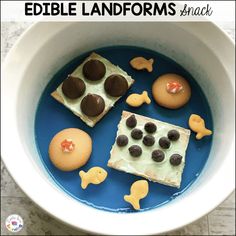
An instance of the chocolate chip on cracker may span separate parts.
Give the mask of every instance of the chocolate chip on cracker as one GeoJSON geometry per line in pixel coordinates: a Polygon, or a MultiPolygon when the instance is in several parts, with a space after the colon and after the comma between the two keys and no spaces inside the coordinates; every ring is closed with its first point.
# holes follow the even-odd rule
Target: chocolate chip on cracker
{"type": "Polygon", "coordinates": [[[135,157],[139,157],[142,153],[142,148],[140,146],[136,145],[131,145],[133,146],[129,147],[129,152],[131,156],[135,157]]]}
{"type": "Polygon", "coordinates": [[[128,119],[127,117],[126,124],[129,128],[134,128],[137,124],[137,119],[136,121],[135,115],[131,115],[128,119]]]}
{"type": "Polygon", "coordinates": [[[64,81],[62,85],[62,91],[65,96],[71,99],[75,99],[80,97],[84,94],[86,87],[84,81],[77,77],[76,77],[69,75],[68,74],[68,78],[65,80],[64,81]]]}
{"type": "Polygon", "coordinates": [[[143,134],[142,130],[136,128],[132,130],[131,135],[132,138],[137,140],[142,139],[143,135],[143,134]]]}
{"type": "Polygon", "coordinates": [[[84,97],[80,104],[82,112],[86,115],[89,116],[94,117],[100,115],[103,111],[105,107],[105,103],[103,98],[100,96],[96,94],[88,94],[88,95],[84,97]]]}
{"type": "Polygon", "coordinates": [[[176,166],[180,165],[180,164],[182,160],[182,156],[178,154],[174,154],[170,157],[170,161],[171,165],[176,166]]]}
{"type": "Polygon", "coordinates": [[[177,141],[179,139],[180,135],[180,133],[176,130],[170,130],[167,135],[169,140],[173,141],[177,141]]]}
{"type": "Polygon", "coordinates": [[[117,138],[116,142],[119,147],[123,147],[127,145],[128,143],[128,137],[125,135],[119,135],[117,138]]]}
{"type": "Polygon", "coordinates": [[[149,133],[153,133],[156,132],[157,128],[155,124],[152,122],[147,122],[144,127],[145,131],[149,133]]]}
{"type": "Polygon", "coordinates": [[[106,72],[106,68],[103,62],[100,61],[96,59],[90,59],[90,60],[86,62],[83,66],[83,74],[85,78],[92,81],[95,81],[99,80],[103,78],[106,72]]]}
{"type": "Polygon", "coordinates": [[[104,86],[104,90],[105,88],[106,93],[113,97],[119,97],[124,95],[128,89],[128,84],[126,79],[121,75],[117,74],[112,74],[114,75],[110,75],[106,80],[104,86]]]}
{"type": "Polygon", "coordinates": [[[143,140],[143,144],[147,146],[151,146],[154,145],[155,141],[155,138],[151,135],[148,135],[144,136],[143,140]]]}
{"type": "Polygon", "coordinates": [[[154,150],[152,153],[152,157],[153,161],[158,162],[162,162],[164,160],[165,156],[164,152],[163,151],[158,149],[159,150],[154,150]]]}
{"type": "Polygon", "coordinates": [[[161,137],[159,140],[159,143],[160,147],[164,149],[168,149],[169,148],[171,143],[170,143],[169,139],[165,137],[161,137]]]}

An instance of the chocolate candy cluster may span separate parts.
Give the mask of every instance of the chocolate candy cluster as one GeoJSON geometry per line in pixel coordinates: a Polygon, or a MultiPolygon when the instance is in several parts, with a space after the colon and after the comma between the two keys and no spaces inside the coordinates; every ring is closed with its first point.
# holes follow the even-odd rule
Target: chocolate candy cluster
{"type": "MultiPolygon", "coordinates": [[[[147,122],[144,127],[144,129],[148,134],[144,136],[143,132],[141,129],[135,128],[137,124],[137,120],[135,117],[135,115],[131,115],[130,117],[126,119],[126,125],[127,127],[132,129],[131,133],[131,137],[135,140],[141,140],[142,138],[142,142],[145,146],[150,147],[154,145],[156,141],[154,136],[151,134],[154,134],[157,130],[157,129],[156,125],[152,122],[147,122]]],[[[165,158],[165,154],[163,150],[168,149],[170,148],[171,144],[171,142],[177,141],[180,137],[180,133],[176,130],[171,130],[167,132],[167,137],[162,137],[158,140],[158,144],[161,149],[156,149],[152,151],[151,157],[153,161],[158,162],[162,162],[165,158]]],[[[136,158],[137,157],[141,156],[142,152],[142,148],[140,146],[135,144],[136,145],[131,145],[128,149],[131,156],[136,158]]],[[[116,142],[119,147],[123,147],[128,145],[129,139],[126,135],[119,135],[117,138],[116,142]]],[[[182,156],[178,154],[174,154],[172,155],[171,155],[169,160],[171,165],[176,166],[180,165],[182,160],[182,156]]]]}
{"type": "MultiPolygon", "coordinates": [[[[95,117],[99,115],[104,111],[105,107],[105,103],[104,98],[97,94],[88,93],[82,100],[80,104],[81,111],[86,115],[90,117],[95,117]]],[[[109,96],[114,97],[119,97],[124,95],[128,89],[128,83],[126,79],[122,76],[118,74],[113,74],[106,78],[104,85],[104,89],[109,96]]],[[[79,98],[84,94],[86,90],[86,86],[84,82],[81,78],[69,75],[67,79],[63,82],[62,87],[62,91],[65,96],[70,99],[75,99],[79,98]]],[[[82,72],[84,77],[89,81],[95,82],[103,79],[106,73],[106,67],[102,61],[95,59],[90,59],[83,65],[82,72]]],[[[96,84],[92,84],[89,86],[96,86],[96,84]]]]}

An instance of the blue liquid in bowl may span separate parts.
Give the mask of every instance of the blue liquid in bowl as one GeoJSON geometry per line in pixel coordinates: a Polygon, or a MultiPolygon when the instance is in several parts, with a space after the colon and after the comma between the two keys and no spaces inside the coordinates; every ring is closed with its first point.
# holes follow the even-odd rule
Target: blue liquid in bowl
{"type": "MultiPolygon", "coordinates": [[[[180,126],[188,128],[188,118],[193,113],[199,114],[205,119],[206,127],[213,130],[213,123],[210,109],[206,99],[198,84],[186,70],[174,61],[156,52],[147,49],[129,46],[115,46],[93,50],[97,53],[103,56],[115,64],[119,66],[135,79],[133,86],[129,89],[128,94],[120,99],[116,104],[94,128],[90,128],[70,111],[51,97],[50,95],[57,87],[91,52],[86,53],[74,59],[57,72],[45,89],[41,97],[38,107],[35,119],[35,136],[39,154],[45,167],[56,183],[64,191],[79,201],[99,209],[117,212],[134,212],[128,203],[123,200],[123,196],[129,193],[131,184],[135,181],[142,178],[136,176],[115,170],[107,167],[107,162],[109,158],[110,150],[115,140],[118,124],[123,110],[129,111],[180,126]],[[84,130],[92,137],[93,143],[93,151],[89,162],[81,168],[86,171],[93,166],[99,166],[105,168],[108,173],[108,178],[100,185],[91,185],[84,191],[80,186],[79,170],[68,172],[61,171],[54,167],[49,158],[48,153],[48,147],[51,140],[55,134],[63,129],[73,127],[84,130]],[[161,75],[167,73],[175,73],[181,75],[189,81],[192,89],[192,95],[188,104],[177,110],[171,110],[163,108],[157,105],[152,98],[152,103],[149,105],[144,105],[138,108],[131,108],[125,102],[127,95],[136,92],[139,93],[146,89],[151,97],[152,82],[161,75]],[[137,71],[131,68],[128,61],[137,56],[141,56],[154,59],[154,69],[152,73],[141,71],[137,71]]],[[[186,155],[186,163],[182,178],[181,188],[179,189],[162,185],[157,183],[149,182],[150,191],[147,197],[142,201],[141,205],[143,210],[151,209],[167,203],[172,200],[183,192],[195,181],[202,170],[207,160],[211,148],[212,138],[209,136],[197,141],[194,134],[192,132],[186,155]]]]}

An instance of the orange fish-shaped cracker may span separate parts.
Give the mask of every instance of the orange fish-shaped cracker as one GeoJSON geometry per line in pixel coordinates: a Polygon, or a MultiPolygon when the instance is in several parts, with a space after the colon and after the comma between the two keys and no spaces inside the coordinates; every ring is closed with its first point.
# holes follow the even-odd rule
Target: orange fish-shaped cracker
{"type": "Polygon", "coordinates": [[[130,203],[134,208],[134,209],[138,210],[140,209],[140,205],[139,201],[147,196],[147,195],[149,191],[149,186],[147,181],[145,180],[137,180],[139,181],[135,181],[131,186],[130,191],[130,195],[125,195],[124,198],[125,201],[130,203]]]}
{"type": "Polygon", "coordinates": [[[153,65],[154,61],[155,60],[151,59],[148,60],[143,57],[137,57],[133,58],[130,62],[130,64],[134,69],[138,70],[142,70],[146,69],[148,72],[152,72],[153,68],[153,65]]]}
{"type": "Polygon", "coordinates": [[[143,103],[150,104],[151,102],[150,97],[149,99],[147,91],[143,91],[143,93],[141,94],[136,94],[136,93],[129,95],[127,99],[126,98],[126,103],[131,106],[134,107],[138,107],[142,105],[143,103]]]}
{"type": "Polygon", "coordinates": [[[107,171],[100,167],[93,167],[86,172],[85,173],[82,169],[79,173],[79,174],[81,178],[81,187],[84,189],[86,189],[89,184],[94,184],[96,185],[101,183],[105,180],[107,176],[107,171]]]}
{"type": "Polygon", "coordinates": [[[213,132],[205,127],[205,122],[199,115],[193,114],[192,114],[189,119],[189,126],[191,129],[192,130],[197,133],[196,138],[196,139],[200,139],[204,137],[205,136],[211,135],[212,133],[213,132]]]}

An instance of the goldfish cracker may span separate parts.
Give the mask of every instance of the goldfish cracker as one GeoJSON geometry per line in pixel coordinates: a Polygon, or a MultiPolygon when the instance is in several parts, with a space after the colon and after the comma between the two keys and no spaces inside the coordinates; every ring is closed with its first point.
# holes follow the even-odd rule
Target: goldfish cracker
{"type": "Polygon", "coordinates": [[[192,130],[197,133],[196,138],[197,139],[199,140],[200,139],[204,137],[204,136],[208,136],[212,134],[212,131],[208,129],[205,127],[205,123],[204,119],[202,119],[199,115],[193,114],[192,114],[189,119],[189,126],[191,129],[192,130]]]}
{"type": "Polygon", "coordinates": [[[143,93],[141,94],[136,94],[136,93],[129,95],[127,99],[126,98],[126,103],[131,106],[134,107],[138,107],[142,105],[143,103],[150,104],[151,102],[151,101],[148,95],[147,91],[143,91],[143,93]]]}
{"type": "Polygon", "coordinates": [[[140,209],[140,205],[139,201],[147,196],[147,195],[149,191],[149,186],[147,181],[145,180],[139,180],[135,182],[131,185],[130,191],[130,195],[125,195],[124,198],[125,201],[130,203],[136,211],[140,209]]]}
{"type": "Polygon", "coordinates": [[[81,178],[81,187],[84,189],[86,189],[89,184],[96,184],[96,185],[101,183],[106,179],[107,175],[107,173],[103,168],[99,167],[92,167],[88,172],[84,172],[82,169],[79,173],[79,174],[81,178]]]}
{"type": "Polygon", "coordinates": [[[150,59],[148,60],[143,57],[137,57],[133,58],[130,62],[130,64],[134,69],[138,70],[142,70],[146,69],[148,72],[152,72],[153,70],[153,64],[154,60],[152,59],[150,59]]]}

